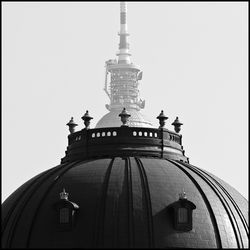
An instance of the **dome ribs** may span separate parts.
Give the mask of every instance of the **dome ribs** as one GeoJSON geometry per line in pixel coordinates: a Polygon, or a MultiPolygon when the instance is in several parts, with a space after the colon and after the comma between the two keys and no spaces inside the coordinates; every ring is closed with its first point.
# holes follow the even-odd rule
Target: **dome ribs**
{"type": "MultiPolygon", "coordinates": [[[[75,167],[81,161],[76,161],[61,167],[56,173],[56,171],[49,176],[50,177],[46,176],[46,182],[51,181],[49,178],[49,177],[51,178],[54,173],[57,176],[53,176],[53,180],[50,184],[46,186],[46,188],[45,192],[41,192],[42,184],[46,183],[45,182],[40,184],[39,187],[42,198],[40,199],[36,208],[35,210],[34,208],[35,213],[32,219],[32,221],[29,229],[26,246],[27,248],[34,247],[30,245],[32,244],[31,240],[31,236],[33,232],[34,234],[34,230],[33,230],[35,222],[43,203],[46,198],[48,194],[51,190],[52,188],[65,173],[71,168],[75,167]]],[[[34,195],[35,195],[36,192],[35,191],[31,194],[34,195]]]]}
{"type": "Polygon", "coordinates": [[[237,247],[239,248],[243,248],[243,242],[242,238],[237,221],[234,214],[231,209],[230,206],[220,190],[218,188],[209,178],[202,173],[196,168],[195,167],[185,163],[179,162],[180,164],[189,169],[197,175],[201,177],[210,187],[214,192],[219,199],[226,212],[231,223],[231,225],[233,229],[235,238],[237,243],[237,247]]]}
{"type": "MultiPolygon", "coordinates": [[[[20,201],[24,195],[38,179],[42,177],[42,175],[48,173],[49,171],[53,171],[54,168],[47,170],[39,174],[31,179],[25,183],[10,196],[3,202],[6,202],[6,207],[3,207],[3,209],[9,210],[5,213],[7,214],[3,214],[6,211],[2,211],[2,218],[3,218],[2,225],[1,233],[3,236],[6,229],[6,225],[8,224],[9,220],[12,215],[13,211],[17,206],[20,201]],[[13,203],[11,206],[7,203],[13,203]],[[17,196],[17,192],[20,192],[19,196],[18,194],[17,196]],[[20,190],[23,189],[25,190],[20,190]],[[14,200],[13,198],[14,196],[14,200]]],[[[60,167],[62,166],[58,166],[56,167],[60,167]]]]}
{"type": "MultiPolygon", "coordinates": [[[[97,247],[99,225],[98,218],[101,207],[100,207],[105,179],[106,174],[112,160],[111,158],[106,158],[102,159],[98,159],[83,161],[68,170],[51,190],[51,191],[47,196],[42,205],[41,212],[38,216],[37,221],[34,228],[36,232],[31,238],[37,237],[36,241],[40,240],[38,235],[40,230],[39,228],[45,227],[46,228],[52,226],[51,235],[46,232],[43,237],[48,239],[49,243],[47,247],[68,248],[88,248],[97,247]],[[77,203],[80,207],[75,216],[75,222],[72,228],[67,231],[61,231],[58,227],[55,218],[56,214],[54,210],[50,208],[59,198],[59,194],[64,186],[70,195],[69,199],[72,201],[77,203]],[[39,218],[44,218],[49,213],[51,222],[44,222],[39,218]]],[[[41,242],[40,245],[44,245],[41,242]]]]}
{"type": "Polygon", "coordinates": [[[102,185],[103,185],[101,199],[99,207],[99,212],[96,218],[96,224],[94,236],[93,245],[95,247],[102,247],[104,244],[104,226],[105,210],[105,206],[107,194],[108,187],[111,171],[113,165],[114,159],[113,157],[109,165],[105,175],[104,181],[102,185]]]}
{"type": "Polygon", "coordinates": [[[126,157],[125,160],[125,165],[127,173],[127,178],[128,196],[128,206],[129,224],[129,247],[134,247],[134,225],[133,208],[133,192],[132,187],[133,189],[132,183],[132,179],[131,162],[130,157],[126,157]]]}
{"type": "Polygon", "coordinates": [[[149,247],[151,248],[155,247],[154,240],[153,220],[152,210],[150,194],[147,177],[145,170],[141,161],[138,157],[135,157],[136,162],[139,170],[142,182],[142,186],[144,191],[146,203],[146,208],[148,220],[148,231],[149,247]]]}
{"type": "MultiPolygon", "coordinates": [[[[10,232],[8,235],[7,244],[6,242],[6,247],[16,247],[11,244],[14,242],[18,244],[18,246],[26,247],[26,245],[24,242],[28,239],[25,237],[21,238],[21,241],[18,242],[14,240],[16,231],[17,229],[17,225],[21,223],[19,223],[20,219],[24,212],[28,204],[30,204],[29,202],[34,194],[40,187],[40,185],[46,181],[49,176],[53,175],[55,172],[63,166],[61,165],[58,166],[49,170],[44,173],[35,181],[26,189],[21,198],[17,203],[14,209],[18,209],[18,213],[14,216],[14,222],[11,223],[11,227],[10,232]]],[[[23,233],[26,233],[25,230],[22,230],[23,233]]]]}
{"type": "Polygon", "coordinates": [[[131,166],[130,171],[131,169],[131,190],[133,195],[132,196],[132,205],[129,207],[133,209],[132,219],[133,231],[133,247],[138,248],[136,247],[145,248],[149,247],[149,240],[150,240],[148,236],[149,235],[148,230],[148,215],[146,199],[144,186],[139,167],[134,157],[129,157],[130,164],[131,166]]]}
{"type": "Polygon", "coordinates": [[[192,165],[188,165],[184,163],[181,164],[183,164],[187,167],[191,169],[195,172],[200,174],[200,176],[203,176],[206,180],[209,185],[213,186],[216,191],[217,196],[220,198],[222,203],[226,209],[228,215],[232,222],[235,229],[235,236],[238,242],[238,247],[243,248],[247,247],[249,246],[244,246],[242,235],[243,229],[246,233],[248,239],[249,237],[248,226],[246,221],[241,211],[232,197],[226,189],[214,178],[208,173],[207,172],[192,165]],[[240,229],[240,225],[237,220],[236,215],[238,215],[243,227],[241,231],[240,229]],[[231,210],[234,209],[236,213],[235,213],[231,210]]]}
{"type": "MultiPolygon", "coordinates": [[[[237,204],[232,196],[221,183],[214,178],[211,174],[201,169],[199,169],[199,171],[205,174],[215,182],[222,190],[231,202],[233,206],[238,214],[244,227],[246,233],[249,238],[249,232],[248,225],[246,219],[243,214],[241,210],[237,204]]],[[[191,168],[192,167],[196,169],[198,168],[190,164],[191,168]]]]}
{"type": "MultiPolygon", "coordinates": [[[[22,215],[20,215],[20,211],[22,211],[23,210],[19,210],[19,214],[13,215],[15,209],[16,209],[23,203],[20,203],[21,201],[27,193],[32,187],[34,185],[40,180],[44,174],[45,176],[48,172],[52,172],[55,171],[55,168],[59,168],[62,166],[60,165],[58,166],[53,168],[45,171],[34,177],[30,180],[22,185],[20,188],[24,188],[20,195],[16,196],[17,198],[14,202],[14,203],[11,207],[7,213],[7,215],[3,217],[2,230],[1,235],[2,233],[2,242],[4,242],[3,245],[5,245],[10,248],[11,242],[10,238],[11,239],[13,231],[17,222],[17,218],[22,215]],[[7,225],[9,222],[11,215],[13,218],[14,222],[11,223],[11,227],[8,233],[7,242],[5,242],[5,237],[3,236],[5,232],[6,229],[7,231],[7,225]],[[23,187],[26,186],[25,188],[23,187]]],[[[11,196],[5,201],[6,203],[11,202],[12,196],[11,196]]],[[[12,195],[16,195],[16,191],[17,193],[19,190],[18,188],[12,195]]]]}
{"type": "Polygon", "coordinates": [[[110,177],[109,179],[105,202],[104,227],[103,234],[103,238],[104,238],[102,247],[106,248],[110,247],[114,248],[119,247],[119,248],[128,247],[129,243],[129,220],[128,201],[129,203],[128,191],[127,172],[125,158],[116,157],[112,166],[110,177]]]}
{"type": "Polygon", "coordinates": [[[242,237],[237,220],[236,219],[235,215],[232,210],[229,203],[227,201],[223,194],[215,184],[206,176],[204,174],[202,175],[200,170],[190,165],[188,167],[194,171],[195,172],[200,174],[200,176],[204,176],[201,178],[204,178],[211,187],[213,187],[213,189],[221,201],[226,210],[229,217],[233,226],[235,234],[236,239],[238,244],[238,248],[244,248],[243,243],[242,237]]]}
{"type": "Polygon", "coordinates": [[[156,157],[146,157],[140,154],[136,156],[120,156],[74,161],[63,164],[34,177],[21,188],[15,194],[5,205],[5,222],[3,247],[33,247],[46,248],[50,247],[99,248],[115,247],[144,248],[152,247],[169,248],[247,248],[248,237],[246,210],[247,202],[234,189],[212,174],[187,163],[175,160],[156,157]],[[59,193],[64,186],[69,193],[73,202],[79,203],[80,208],[76,215],[75,225],[68,231],[58,230],[56,212],[52,207],[59,197],[59,193]],[[173,215],[168,208],[178,199],[178,193],[184,189],[187,195],[187,199],[191,201],[197,206],[193,213],[193,230],[186,232],[180,231],[174,227],[173,215]]]}
{"type": "MultiPolygon", "coordinates": [[[[207,207],[215,230],[215,234],[217,246],[219,248],[223,248],[222,244],[222,240],[220,235],[218,226],[215,214],[214,214],[212,206],[209,201],[206,195],[203,190],[203,189],[193,176],[186,170],[182,164],[182,162],[178,162],[168,159],[166,159],[167,161],[172,163],[186,174],[191,180],[197,188],[199,191],[207,207]]],[[[186,163],[185,167],[187,165],[186,163]]]]}

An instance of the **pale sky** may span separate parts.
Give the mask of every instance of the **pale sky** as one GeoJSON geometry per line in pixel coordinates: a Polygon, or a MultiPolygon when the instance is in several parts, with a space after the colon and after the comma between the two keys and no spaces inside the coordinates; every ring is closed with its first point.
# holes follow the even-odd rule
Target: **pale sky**
{"type": "MultiPolygon", "coordinates": [[[[173,130],[172,123],[177,115],[184,124],[181,131],[185,153],[191,164],[206,170],[224,180],[241,193],[244,197],[248,197],[248,2],[128,2],[128,25],[130,49],[133,62],[141,67],[143,77],[140,86],[141,98],[147,100],[143,112],[158,127],[157,117],[162,109],[169,118],[166,123],[166,128],[173,130]]],[[[68,128],[66,124],[72,116],[79,125],[77,131],[84,127],[81,117],[87,109],[94,118],[91,124],[92,129],[102,116],[108,112],[105,108],[108,98],[103,90],[105,77],[105,60],[115,59],[119,41],[119,2],[2,2],[2,201],[26,181],[41,172],[60,164],[60,159],[65,156],[67,144],[68,128]]]]}

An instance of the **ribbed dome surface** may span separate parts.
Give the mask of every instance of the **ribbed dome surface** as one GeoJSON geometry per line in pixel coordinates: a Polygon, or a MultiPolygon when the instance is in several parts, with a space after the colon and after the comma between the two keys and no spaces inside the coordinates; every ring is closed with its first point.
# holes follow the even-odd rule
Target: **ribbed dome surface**
{"type": "Polygon", "coordinates": [[[63,164],[49,170],[35,177],[23,185],[8,198],[2,206],[3,232],[2,237],[3,247],[37,247],[41,248],[56,247],[60,248],[109,247],[128,247],[199,248],[248,248],[248,202],[232,187],[220,179],[205,171],[186,163],[166,159],[141,157],[115,157],[74,162],[63,164]],[[193,212],[193,229],[188,232],[178,232],[173,229],[173,219],[167,210],[170,205],[178,200],[178,195],[184,188],[188,199],[195,204],[196,208],[193,212]],[[65,188],[69,195],[69,200],[79,205],[76,218],[75,225],[71,231],[58,231],[56,224],[56,212],[53,206],[59,199],[59,194],[65,188]]]}
{"type": "MultiPolygon", "coordinates": [[[[120,127],[122,123],[121,122],[119,115],[120,114],[122,109],[117,110],[116,109],[112,110],[103,116],[98,122],[96,126],[96,128],[113,127],[120,127]]],[[[134,109],[127,109],[128,112],[131,116],[128,121],[128,125],[131,127],[153,127],[152,123],[149,121],[148,120],[145,115],[141,113],[141,112],[134,109]]]]}

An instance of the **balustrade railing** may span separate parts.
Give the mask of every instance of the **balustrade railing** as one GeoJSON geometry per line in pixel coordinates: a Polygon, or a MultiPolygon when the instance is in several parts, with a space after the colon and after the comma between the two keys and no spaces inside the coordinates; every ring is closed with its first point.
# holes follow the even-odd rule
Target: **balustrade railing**
{"type": "Polygon", "coordinates": [[[74,133],[74,127],[78,125],[73,122],[73,117],[67,125],[69,127],[70,133],[68,137],[68,145],[66,155],[61,162],[65,162],[73,160],[86,159],[96,157],[131,156],[138,156],[155,157],[168,158],[188,162],[188,158],[184,155],[184,151],[182,145],[182,137],[179,133],[182,124],[177,117],[173,124],[176,132],[174,132],[164,128],[165,122],[168,118],[162,110],[158,117],[160,126],[159,128],[127,127],[128,119],[131,115],[124,109],[120,114],[122,125],[121,127],[114,127],[89,129],[89,125],[92,118],[87,111],[82,118],[84,120],[85,128],[74,133]]]}
{"type": "Polygon", "coordinates": [[[126,155],[139,155],[160,157],[171,156],[171,159],[180,159],[187,162],[187,159],[184,155],[184,151],[181,142],[181,135],[175,133],[163,128],[145,128],[121,126],[121,127],[100,128],[92,129],[84,129],[71,134],[68,137],[68,147],[66,152],[66,156],[62,159],[62,162],[74,159],[93,157],[103,156],[126,155]]]}
{"type": "Polygon", "coordinates": [[[71,144],[79,141],[86,140],[88,135],[88,140],[94,140],[102,138],[111,138],[115,137],[117,138],[126,136],[127,138],[131,137],[132,138],[146,138],[163,139],[175,142],[181,145],[181,135],[175,133],[166,129],[158,129],[146,128],[128,127],[124,128],[116,127],[106,128],[90,129],[86,130],[84,129],[82,130],[69,135],[69,145],[72,145],[71,144]]]}

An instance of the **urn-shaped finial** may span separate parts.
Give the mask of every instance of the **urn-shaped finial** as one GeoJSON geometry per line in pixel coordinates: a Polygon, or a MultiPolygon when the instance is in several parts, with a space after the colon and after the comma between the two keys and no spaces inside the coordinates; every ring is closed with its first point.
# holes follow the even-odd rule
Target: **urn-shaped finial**
{"type": "Polygon", "coordinates": [[[122,111],[119,115],[120,118],[121,116],[121,120],[122,124],[121,126],[129,126],[127,124],[128,120],[131,115],[128,113],[127,112],[125,108],[124,107],[122,111]]]}
{"type": "Polygon", "coordinates": [[[181,125],[182,125],[184,124],[180,122],[177,116],[175,120],[171,125],[175,126],[174,127],[174,129],[176,133],[179,133],[181,129],[181,125]]]}
{"type": "Polygon", "coordinates": [[[80,118],[84,121],[85,129],[89,129],[90,121],[90,120],[94,118],[90,116],[89,115],[88,109],[83,116],[80,118]]]}
{"type": "Polygon", "coordinates": [[[74,133],[75,131],[75,127],[79,125],[75,123],[73,119],[73,117],[71,117],[70,121],[66,124],[69,128],[70,134],[74,133]]]}
{"type": "Polygon", "coordinates": [[[161,112],[157,117],[158,121],[159,119],[159,124],[160,124],[159,128],[163,128],[165,125],[165,120],[169,119],[167,118],[169,117],[165,116],[163,110],[161,112]]]}

